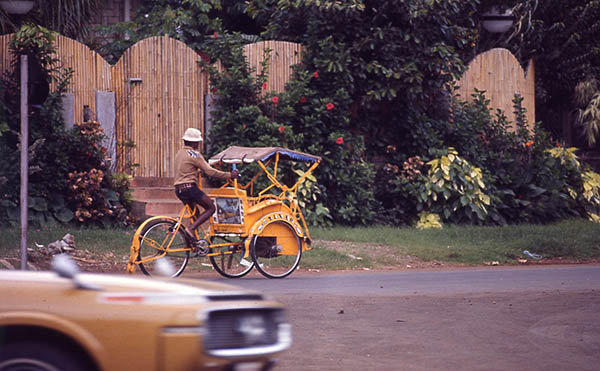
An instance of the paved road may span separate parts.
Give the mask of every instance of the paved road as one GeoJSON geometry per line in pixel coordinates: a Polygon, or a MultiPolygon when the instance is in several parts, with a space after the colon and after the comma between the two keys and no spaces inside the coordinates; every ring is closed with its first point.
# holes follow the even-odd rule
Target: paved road
{"type": "Polygon", "coordinates": [[[284,279],[274,280],[255,275],[237,280],[225,280],[225,282],[255,290],[264,291],[274,295],[300,294],[323,295],[381,296],[418,294],[425,295],[473,293],[499,293],[556,290],[581,290],[600,289],[600,266],[573,266],[525,267],[502,268],[498,267],[475,269],[464,269],[429,271],[375,272],[367,271],[348,273],[333,273],[323,274],[307,272],[296,272],[284,279]]]}
{"type": "Polygon", "coordinates": [[[284,280],[269,280],[254,276],[226,282],[267,293],[286,305],[294,330],[294,344],[291,350],[281,357],[278,370],[558,370],[600,370],[600,266],[570,266],[467,269],[433,271],[369,272],[332,274],[297,272],[284,280]]]}

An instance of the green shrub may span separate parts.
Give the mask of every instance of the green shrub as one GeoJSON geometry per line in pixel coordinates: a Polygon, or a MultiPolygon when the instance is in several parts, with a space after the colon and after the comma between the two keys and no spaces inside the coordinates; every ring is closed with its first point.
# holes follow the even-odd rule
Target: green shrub
{"type": "Polygon", "coordinates": [[[418,216],[418,220],[416,224],[416,229],[441,229],[443,226],[440,216],[438,214],[426,212],[427,211],[421,211],[418,216]]]}
{"type": "MultiPolygon", "coordinates": [[[[233,35],[222,35],[211,42],[207,51],[213,60],[220,60],[223,71],[205,64],[211,75],[211,83],[216,94],[216,104],[211,114],[214,119],[208,138],[211,153],[216,153],[230,145],[251,146],[279,146],[322,156],[323,160],[315,173],[320,191],[315,198],[305,199],[308,220],[327,226],[330,222],[323,212],[329,209],[333,223],[348,224],[369,224],[374,218],[376,206],[373,194],[374,174],[371,166],[365,160],[365,145],[361,137],[351,133],[347,114],[351,101],[345,89],[319,89],[322,85],[320,71],[310,71],[297,67],[293,79],[288,85],[285,92],[271,93],[264,91],[268,68],[268,57],[264,62],[260,73],[255,80],[242,52],[242,39],[233,35]],[[311,215],[318,211],[321,215],[311,215]]],[[[278,175],[285,184],[293,184],[296,178],[291,165],[282,164],[282,169],[278,175]]],[[[241,169],[242,181],[247,180],[254,174],[254,168],[246,166],[241,169]]]]}
{"type": "MultiPolygon", "coordinates": [[[[29,218],[34,224],[41,225],[74,221],[86,224],[93,223],[103,225],[115,223],[129,222],[128,180],[117,174],[115,180],[109,172],[105,149],[100,144],[106,138],[97,122],[81,123],[71,130],[65,130],[62,115],[62,94],[66,91],[72,71],[60,68],[54,58],[54,34],[38,26],[25,26],[15,36],[10,45],[14,55],[26,53],[39,62],[49,83],[54,80],[56,88],[39,106],[31,105],[29,109],[29,197],[29,218]],[[92,218],[82,218],[81,205],[85,205],[92,218]]],[[[2,79],[3,103],[0,107],[0,118],[5,118],[8,128],[0,137],[0,191],[4,200],[0,205],[0,223],[15,223],[19,202],[20,166],[19,156],[20,106],[18,83],[17,64],[15,59],[13,70],[2,79]]]]}
{"type": "MultiPolygon", "coordinates": [[[[321,190],[318,186],[317,180],[314,174],[308,174],[304,182],[299,185],[297,191],[298,204],[305,216],[306,221],[308,225],[317,226],[328,227],[332,226],[330,210],[320,201],[321,190]]],[[[298,178],[305,176],[306,172],[297,168],[294,172],[298,178]]]]}
{"type": "MultiPolygon", "coordinates": [[[[482,224],[490,217],[491,199],[486,192],[486,186],[483,181],[482,171],[459,156],[455,148],[451,147],[443,151],[431,151],[434,155],[439,153],[439,156],[426,163],[429,168],[426,174],[422,174],[420,170],[410,167],[410,162],[403,168],[404,174],[400,181],[404,186],[411,185],[407,188],[410,195],[415,198],[416,210],[436,214],[445,222],[482,224]]],[[[493,214],[497,219],[497,214],[492,208],[493,214]]]]}
{"type": "MultiPolygon", "coordinates": [[[[437,214],[447,223],[503,224],[508,223],[546,223],[573,217],[587,217],[593,219],[598,215],[597,180],[593,172],[581,166],[575,154],[576,149],[564,149],[555,142],[537,124],[533,132],[529,130],[520,96],[515,97],[516,130],[511,129],[512,124],[500,110],[493,115],[483,91],[475,91],[473,102],[469,103],[459,100],[455,97],[451,100],[452,114],[449,121],[430,121],[438,137],[444,144],[454,148],[461,154],[456,168],[450,167],[450,153],[440,154],[434,149],[424,156],[413,156],[402,162],[389,161],[382,168],[381,173],[388,191],[387,196],[395,201],[396,209],[388,209],[388,216],[392,213],[405,224],[413,223],[421,210],[437,214]],[[432,168],[427,171],[424,163],[428,161],[432,168]],[[444,162],[448,171],[443,171],[444,162]]],[[[388,151],[394,154],[396,146],[388,146],[388,151]]]]}

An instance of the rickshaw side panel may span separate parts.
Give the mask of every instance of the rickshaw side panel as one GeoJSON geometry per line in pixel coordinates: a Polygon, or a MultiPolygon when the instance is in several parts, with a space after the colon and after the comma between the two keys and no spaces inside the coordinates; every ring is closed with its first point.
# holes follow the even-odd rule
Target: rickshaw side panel
{"type": "Polygon", "coordinates": [[[261,232],[259,238],[269,238],[272,242],[274,244],[281,246],[281,250],[279,253],[282,255],[296,255],[298,250],[298,236],[291,230],[287,227],[280,223],[271,223],[266,226],[261,232]]]}
{"type": "Polygon", "coordinates": [[[247,222],[246,224],[250,227],[252,226],[264,216],[271,213],[276,212],[281,212],[292,215],[290,208],[286,205],[280,201],[273,199],[267,199],[260,202],[248,208],[246,212],[246,218],[247,222]]]}
{"type": "Polygon", "coordinates": [[[229,188],[220,188],[212,190],[209,195],[215,202],[216,211],[212,218],[211,226],[213,233],[230,233],[239,234],[245,236],[249,234],[250,228],[264,216],[271,213],[277,212],[281,212],[292,215],[290,208],[281,201],[273,198],[265,199],[257,203],[252,205],[252,198],[249,199],[245,190],[229,188]],[[227,205],[236,205],[230,210],[227,209],[227,205]],[[220,221],[228,221],[224,224],[220,221]]]}

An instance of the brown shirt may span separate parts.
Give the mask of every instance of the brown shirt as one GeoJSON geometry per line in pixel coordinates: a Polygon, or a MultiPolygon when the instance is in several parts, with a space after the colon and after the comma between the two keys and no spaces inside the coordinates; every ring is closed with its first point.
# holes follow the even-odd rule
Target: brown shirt
{"type": "Polygon", "coordinates": [[[231,175],[229,172],[220,171],[211,167],[204,158],[201,153],[188,146],[185,146],[178,151],[175,157],[175,178],[174,185],[189,183],[197,183],[198,179],[199,171],[202,171],[206,176],[221,179],[229,179],[231,175]]]}

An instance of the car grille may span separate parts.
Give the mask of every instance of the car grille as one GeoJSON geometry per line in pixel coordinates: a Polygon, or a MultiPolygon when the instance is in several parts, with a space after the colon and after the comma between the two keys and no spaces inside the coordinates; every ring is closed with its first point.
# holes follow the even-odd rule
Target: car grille
{"type": "Polygon", "coordinates": [[[208,332],[205,338],[205,348],[209,351],[271,346],[278,343],[279,326],[283,318],[283,311],[280,309],[237,309],[233,310],[219,310],[210,312],[208,319],[208,332]]]}

